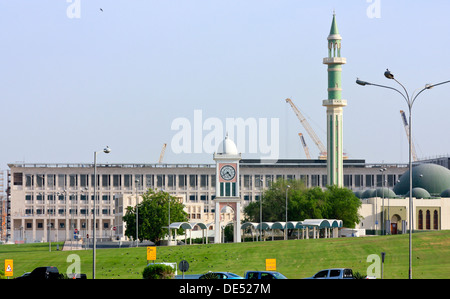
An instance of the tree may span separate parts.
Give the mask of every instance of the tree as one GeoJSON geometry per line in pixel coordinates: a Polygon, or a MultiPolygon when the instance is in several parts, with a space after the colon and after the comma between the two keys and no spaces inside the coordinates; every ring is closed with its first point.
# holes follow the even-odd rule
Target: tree
{"type": "MultiPolygon", "coordinates": [[[[288,217],[290,221],[297,217],[296,212],[296,205],[293,206],[293,196],[298,193],[302,193],[306,188],[304,182],[300,180],[287,180],[279,179],[271,185],[269,189],[264,192],[262,198],[262,213],[263,221],[268,222],[282,221],[285,219],[286,207],[286,190],[288,195],[288,217]]],[[[248,204],[244,209],[248,221],[260,222],[260,202],[256,201],[248,204]]]]}
{"type": "Polygon", "coordinates": [[[319,219],[326,218],[325,216],[328,206],[326,195],[323,190],[319,187],[314,187],[298,192],[297,190],[293,190],[291,205],[292,207],[291,213],[297,217],[288,218],[296,221],[300,221],[306,219],[319,219]]]}
{"type": "MultiPolygon", "coordinates": [[[[355,196],[351,190],[334,186],[328,186],[324,191],[321,187],[306,188],[302,180],[277,180],[269,189],[264,192],[262,202],[263,220],[269,222],[284,221],[286,208],[286,189],[288,195],[288,221],[301,221],[307,219],[338,219],[343,221],[343,225],[351,228],[355,227],[355,223],[359,223],[360,217],[358,214],[358,210],[361,205],[360,200],[355,196]],[[291,188],[287,189],[288,184],[291,188]]],[[[243,209],[248,221],[260,222],[260,202],[256,201],[249,204],[243,209]]]]}
{"type": "MultiPolygon", "coordinates": [[[[168,227],[169,215],[169,202],[170,204],[170,218],[171,222],[182,222],[187,221],[187,213],[183,210],[184,206],[176,197],[171,196],[166,192],[156,192],[152,189],[150,189],[142,195],[143,199],[141,203],[138,204],[138,237],[140,241],[146,240],[150,240],[156,243],[168,234],[168,230],[164,227],[168,227]]],[[[125,235],[135,240],[136,238],[136,206],[134,207],[128,207],[123,220],[126,224],[126,228],[125,235]]],[[[181,234],[183,230],[181,228],[179,232],[181,234]]]]}
{"type": "Polygon", "coordinates": [[[361,216],[357,213],[361,205],[361,201],[354,194],[350,189],[344,188],[340,188],[336,186],[327,186],[327,190],[326,190],[328,206],[326,218],[331,219],[339,219],[343,221],[343,227],[354,228],[356,223],[359,223],[361,216]]]}

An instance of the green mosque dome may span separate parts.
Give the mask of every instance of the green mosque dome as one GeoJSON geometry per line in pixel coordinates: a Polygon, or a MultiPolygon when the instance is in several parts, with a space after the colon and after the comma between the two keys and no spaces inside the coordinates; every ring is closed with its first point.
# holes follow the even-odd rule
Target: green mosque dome
{"type": "MultiPolygon", "coordinates": [[[[442,166],[435,164],[421,164],[413,166],[412,173],[412,187],[414,188],[419,187],[427,191],[431,195],[435,195],[439,196],[445,190],[450,188],[450,170],[442,166]]],[[[394,186],[393,190],[396,194],[400,195],[404,195],[408,194],[409,190],[409,170],[407,170],[401,177],[399,182],[394,186]]]]}
{"type": "Polygon", "coordinates": [[[358,198],[361,199],[364,191],[362,190],[356,190],[358,191],[354,191],[354,195],[358,198]]]}
{"type": "Polygon", "coordinates": [[[396,194],[390,189],[386,187],[382,187],[384,188],[377,188],[375,191],[375,196],[377,197],[392,198],[396,196],[396,194]]]}
{"type": "MultiPolygon", "coordinates": [[[[412,197],[420,199],[426,198],[430,198],[431,197],[430,193],[426,190],[422,188],[418,187],[416,187],[412,189],[412,197]]],[[[406,197],[409,197],[409,190],[408,193],[407,192],[406,197]]]]}
{"type": "Polygon", "coordinates": [[[449,189],[445,189],[440,195],[441,197],[450,198],[450,187],[449,189]]]}
{"type": "Polygon", "coordinates": [[[368,189],[363,192],[361,197],[362,199],[371,198],[375,197],[376,195],[375,196],[376,190],[374,189],[368,189]]]}

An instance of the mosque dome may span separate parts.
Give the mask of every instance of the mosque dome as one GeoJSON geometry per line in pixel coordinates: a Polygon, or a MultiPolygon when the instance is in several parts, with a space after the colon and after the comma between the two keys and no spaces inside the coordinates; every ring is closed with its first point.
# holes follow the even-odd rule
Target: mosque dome
{"type": "Polygon", "coordinates": [[[225,138],[219,146],[218,149],[217,154],[222,155],[238,155],[238,151],[236,146],[234,142],[230,139],[229,140],[228,133],[225,138]]]}
{"type": "MultiPolygon", "coordinates": [[[[412,173],[412,187],[414,188],[419,187],[426,190],[430,195],[439,195],[445,190],[450,188],[450,170],[442,166],[435,164],[421,164],[413,166],[412,173]]],[[[407,170],[401,177],[399,182],[394,186],[393,190],[395,194],[402,195],[406,195],[409,191],[409,170],[407,170]]]]}
{"type": "Polygon", "coordinates": [[[359,198],[364,199],[377,197],[392,198],[396,197],[396,194],[390,189],[386,187],[374,189],[369,189],[362,191],[357,191],[353,193],[359,198]]]}
{"type": "Polygon", "coordinates": [[[446,189],[443,191],[442,192],[440,195],[442,197],[444,197],[449,198],[450,196],[450,188],[448,189],[446,189]]]}
{"type": "Polygon", "coordinates": [[[358,190],[353,192],[356,197],[360,199],[361,199],[364,192],[363,190],[358,190]]]}
{"type": "MultiPolygon", "coordinates": [[[[426,190],[422,188],[418,187],[416,187],[412,189],[412,197],[420,199],[425,198],[429,198],[431,197],[430,193],[426,190]]],[[[406,197],[409,197],[409,190],[408,193],[407,192],[406,197]]]]}
{"type": "Polygon", "coordinates": [[[374,189],[368,189],[363,192],[361,197],[362,199],[371,198],[375,197],[375,194],[376,190],[374,189]]]}
{"type": "Polygon", "coordinates": [[[381,187],[383,188],[377,188],[375,191],[375,196],[377,197],[392,198],[396,196],[396,194],[390,189],[386,187],[381,187]]]}

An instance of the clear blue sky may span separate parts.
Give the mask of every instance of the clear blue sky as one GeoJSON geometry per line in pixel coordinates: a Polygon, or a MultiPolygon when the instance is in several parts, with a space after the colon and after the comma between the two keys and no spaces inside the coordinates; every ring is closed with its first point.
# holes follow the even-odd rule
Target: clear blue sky
{"type": "MultiPolygon", "coordinates": [[[[279,158],[306,158],[297,133],[307,134],[284,98],[290,97],[306,116],[322,142],[326,143],[325,110],[321,101],[327,97],[327,71],[321,60],[327,56],[327,39],[334,9],[342,41],[342,56],[347,58],[347,64],[343,66],[343,98],[349,102],[344,111],[344,151],[352,158],[361,158],[371,162],[408,162],[408,146],[399,111],[408,109],[401,96],[389,90],[355,85],[356,76],[366,81],[395,86],[395,82],[384,78],[383,73],[387,67],[412,91],[426,84],[449,80],[450,22],[450,2],[446,0],[419,1],[365,0],[339,1],[259,0],[158,0],[73,0],[72,4],[64,0],[0,0],[0,24],[1,32],[0,62],[1,140],[0,169],[7,169],[7,164],[19,161],[29,163],[64,163],[93,162],[93,152],[110,145],[112,154],[99,156],[99,162],[136,163],[156,163],[163,143],[168,143],[164,163],[212,163],[212,153],[185,154],[172,152],[171,141],[177,131],[170,128],[175,119],[186,118],[194,125],[194,110],[201,110],[203,119],[214,118],[226,123],[226,118],[261,119],[279,119],[279,158]],[[68,18],[68,8],[79,2],[79,18],[68,18]],[[370,5],[375,5],[380,18],[371,18],[367,11],[370,5]]],[[[450,146],[448,131],[450,124],[450,83],[425,92],[418,98],[413,111],[413,135],[417,153],[420,157],[448,154],[450,146]]],[[[319,152],[307,135],[306,139],[313,157],[319,152]]]]}

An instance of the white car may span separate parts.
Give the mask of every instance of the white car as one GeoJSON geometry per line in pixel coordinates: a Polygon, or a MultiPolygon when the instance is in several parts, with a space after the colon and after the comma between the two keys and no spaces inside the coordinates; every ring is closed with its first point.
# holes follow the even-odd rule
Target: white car
{"type": "Polygon", "coordinates": [[[321,270],[311,277],[307,278],[308,279],[354,279],[352,269],[346,268],[331,268],[333,269],[329,269],[321,270]]]}

